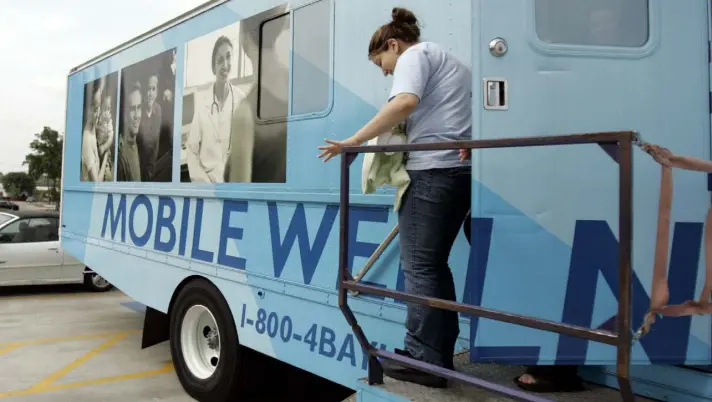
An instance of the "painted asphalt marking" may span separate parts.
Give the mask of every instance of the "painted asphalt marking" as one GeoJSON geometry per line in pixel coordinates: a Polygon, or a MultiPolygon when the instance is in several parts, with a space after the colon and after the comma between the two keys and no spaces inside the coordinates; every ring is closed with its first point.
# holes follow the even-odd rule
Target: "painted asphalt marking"
{"type": "Polygon", "coordinates": [[[174,371],[173,364],[169,362],[157,369],[121,375],[60,384],[55,383],[90,360],[133,334],[141,333],[140,329],[116,333],[92,334],[64,337],[40,339],[20,342],[10,342],[0,343],[0,356],[21,348],[34,345],[57,343],[69,341],[99,339],[108,339],[100,345],[86,353],[71,363],[56,371],[27,389],[4,392],[0,392],[0,399],[17,396],[21,396],[51,392],[55,391],[130,380],[141,379],[167,373],[174,371]]]}
{"type": "Polygon", "coordinates": [[[42,391],[66,375],[70,372],[88,361],[100,353],[108,349],[128,337],[131,333],[121,333],[114,336],[104,343],[86,353],[78,359],[66,366],[50,375],[41,381],[32,386],[28,391],[42,391]]]}

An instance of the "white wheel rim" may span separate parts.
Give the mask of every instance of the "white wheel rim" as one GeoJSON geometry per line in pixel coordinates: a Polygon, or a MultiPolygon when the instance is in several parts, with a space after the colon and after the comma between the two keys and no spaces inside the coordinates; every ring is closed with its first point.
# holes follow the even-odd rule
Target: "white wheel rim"
{"type": "Polygon", "coordinates": [[[218,365],[220,354],[220,341],[218,327],[215,319],[211,312],[205,307],[201,305],[194,305],[186,313],[182,321],[180,338],[183,357],[187,367],[194,376],[200,379],[206,379],[213,375],[218,365]]]}
{"type": "Polygon", "coordinates": [[[94,274],[92,278],[92,282],[96,287],[100,288],[104,288],[108,286],[109,284],[103,277],[97,274],[94,274]]]}

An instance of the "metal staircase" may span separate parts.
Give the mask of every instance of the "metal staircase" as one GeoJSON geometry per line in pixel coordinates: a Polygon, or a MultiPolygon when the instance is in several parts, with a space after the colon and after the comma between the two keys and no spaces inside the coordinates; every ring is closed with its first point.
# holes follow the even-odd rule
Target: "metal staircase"
{"type": "Polygon", "coordinates": [[[617,375],[621,397],[624,402],[634,401],[629,372],[632,341],[631,320],[632,188],[632,146],[637,133],[628,131],[534,137],[515,138],[438,143],[344,147],[341,159],[340,200],[339,299],[339,306],[368,358],[368,384],[384,384],[383,370],[378,359],[390,359],[400,364],[491,392],[514,400],[542,402],[555,400],[514,389],[483,378],[479,373],[462,370],[450,370],[375,348],[369,342],[348,304],[348,292],[354,292],[376,295],[453,311],[465,314],[571,336],[615,346],[617,350],[617,375]],[[618,252],[619,275],[617,331],[613,332],[554,322],[451,301],[420,296],[359,283],[352,275],[348,264],[349,188],[350,166],[359,153],[402,152],[413,152],[431,150],[479,149],[565,145],[593,144],[616,147],[619,168],[619,248],[618,252]]]}

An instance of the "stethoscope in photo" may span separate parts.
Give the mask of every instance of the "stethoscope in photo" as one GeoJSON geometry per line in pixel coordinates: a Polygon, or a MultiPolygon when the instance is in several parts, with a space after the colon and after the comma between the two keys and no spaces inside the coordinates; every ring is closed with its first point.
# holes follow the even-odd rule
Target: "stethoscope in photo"
{"type": "MultiPolygon", "coordinates": [[[[215,91],[215,87],[213,85],[213,102],[211,106],[211,115],[214,115],[216,108],[219,113],[220,111],[220,107],[217,101],[217,96],[215,91]]],[[[227,83],[227,87],[229,88],[229,93],[231,100],[231,113],[234,113],[235,100],[234,99],[234,94],[232,85],[228,84],[227,83]]]]}
{"type": "MultiPolygon", "coordinates": [[[[230,132],[228,138],[228,145],[227,156],[231,155],[230,154],[231,148],[231,143],[233,123],[234,112],[235,104],[234,91],[232,85],[226,84],[229,89],[229,95],[231,102],[230,127],[230,132]]],[[[217,98],[215,90],[215,86],[213,86],[213,102],[211,106],[211,116],[215,116],[215,110],[220,113],[221,109],[217,101],[217,98]]],[[[218,141],[222,141],[218,137],[218,141]]]]}

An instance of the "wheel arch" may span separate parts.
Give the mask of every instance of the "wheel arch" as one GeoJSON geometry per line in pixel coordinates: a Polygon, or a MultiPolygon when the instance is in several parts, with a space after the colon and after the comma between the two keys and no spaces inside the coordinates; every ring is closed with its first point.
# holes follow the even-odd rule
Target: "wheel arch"
{"type": "Polygon", "coordinates": [[[190,283],[197,280],[203,280],[215,287],[224,299],[224,296],[218,287],[207,277],[200,275],[190,275],[182,280],[175,288],[171,296],[166,313],[146,305],[146,310],[142,334],[142,344],[141,348],[144,349],[164,342],[170,340],[170,317],[177,297],[184,288],[190,283]]]}
{"type": "Polygon", "coordinates": [[[221,296],[224,298],[224,296],[217,285],[207,277],[200,275],[190,275],[182,280],[176,287],[173,292],[170,300],[168,305],[168,309],[166,314],[170,317],[177,297],[184,288],[190,283],[197,280],[203,280],[207,282],[217,289],[221,296]]]}

